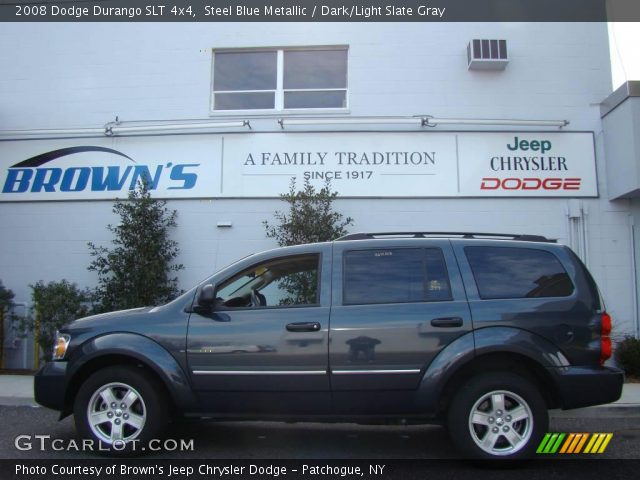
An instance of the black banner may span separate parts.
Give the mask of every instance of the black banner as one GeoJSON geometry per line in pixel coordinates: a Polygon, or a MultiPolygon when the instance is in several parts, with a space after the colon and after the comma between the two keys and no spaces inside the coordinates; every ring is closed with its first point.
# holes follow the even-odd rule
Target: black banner
{"type": "Polygon", "coordinates": [[[142,0],[24,0],[12,1],[0,0],[0,22],[40,22],[44,21],[67,22],[307,22],[531,22],[571,22],[640,21],[640,2],[636,0],[358,0],[354,1],[336,0],[171,0],[164,1],[142,0]]]}
{"type": "Polygon", "coordinates": [[[640,463],[636,460],[585,460],[508,462],[488,463],[465,461],[437,460],[226,460],[163,460],[99,459],[95,460],[0,460],[0,478],[18,480],[47,479],[64,480],[69,479],[78,480],[89,479],[98,480],[129,479],[222,480],[248,479],[263,480],[341,479],[350,480],[434,480],[444,478],[448,480],[478,480],[484,478],[518,480],[545,480],[549,478],[599,478],[634,478],[640,463]]]}

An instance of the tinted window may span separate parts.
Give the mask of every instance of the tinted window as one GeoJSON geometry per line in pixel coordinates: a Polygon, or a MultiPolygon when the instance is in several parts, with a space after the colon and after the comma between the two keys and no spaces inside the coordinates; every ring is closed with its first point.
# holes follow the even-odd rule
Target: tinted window
{"type": "Polygon", "coordinates": [[[432,301],[451,300],[451,293],[449,283],[448,275],[443,255],[441,249],[425,249],[426,275],[426,296],[427,300],[432,301]]]}
{"type": "Polygon", "coordinates": [[[441,251],[437,249],[381,249],[377,250],[367,250],[353,251],[345,253],[344,304],[398,303],[443,300],[450,299],[450,290],[448,278],[441,251]]]}
{"type": "Polygon", "coordinates": [[[500,247],[466,247],[465,252],[475,278],[480,297],[484,299],[511,298],[559,297],[571,295],[574,288],[570,278],[557,258],[549,252],[535,249],[500,247]]]}
{"type": "Polygon", "coordinates": [[[224,307],[234,308],[241,307],[264,307],[302,305],[313,305],[319,303],[318,272],[318,265],[319,257],[315,255],[304,255],[306,256],[290,257],[273,260],[254,266],[232,277],[221,284],[216,293],[218,304],[224,307]]]}

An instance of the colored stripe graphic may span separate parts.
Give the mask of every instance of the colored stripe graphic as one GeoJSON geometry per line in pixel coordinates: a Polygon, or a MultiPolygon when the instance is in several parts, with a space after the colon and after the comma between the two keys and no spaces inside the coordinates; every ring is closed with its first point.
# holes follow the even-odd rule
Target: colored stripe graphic
{"type": "Polygon", "coordinates": [[[591,434],[587,433],[546,433],[536,451],[539,454],[577,454],[581,453],[592,454],[599,454],[604,453],[613,436],[613,433],[595,433],[591,434]]]}
{"type": "Polygon", "coordinates": [[[545,447],[551,436],[551,434],[549,433],[545,434],[545,435],[536,451],[536,453],[540,454],[543,453],[545,447]]]}
{"type": "Polygon", "coordinates": [[[599,445],[600,434],[593,434],[590,440],[585,448],[584,453],[592,453],[592,449],[593,447],[596,452],[599,445]]]}
{"type": "Polygon", "coordinates": [[[577,454],[580,453],[584,445],[589,437],[589,434],[585,433],[581,433],[581,438],[577,445],[575,450],[573,453],[577,454]]]}
{"type": "Polygon", "coordinates": [[[555,443],[551,449],[549,453],[555,454],[558,450],[560,446],[562,441],[565,438],[566,434],[564,433],[560,433],[555,443]]]}
{"type": "Polygon", "coordinates": [[[612,434],[608,433],[596,433],[598,434],[593,434],[592,438],[587,446],[584,453],[596,454],[603,453],[612,437],[612,434]]]}
{"type": "Polygon", "coordinates": [[[567,439],[563,445],[559,453],[563,454],[567,452],[567,450],[573,441],[576,435],[575,433],[570,433],[567,439]]]}

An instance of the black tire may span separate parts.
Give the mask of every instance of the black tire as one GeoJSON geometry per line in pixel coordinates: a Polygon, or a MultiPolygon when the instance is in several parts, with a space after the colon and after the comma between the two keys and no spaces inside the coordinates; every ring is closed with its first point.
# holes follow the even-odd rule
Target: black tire
{"type": "Polygon", "coordinates": [[[158,438],[163,433],[168,421],[168,407],[162,386],[143,369],[126,366],[113,366],[96,371],[81,385],[74,402],[74,418],[77,432],[81,438],[93,440],[93,451],[109,455],[127,455],[144,453],[150,440],[158,438]],[[93,425],[89,418],[90,412],[94,413],[93,425]],[[105,402],[105,398],[113,399],[110,405],[105,402]]]}
{"type": "Polygon", "coordinates": [[[467,458],[500,460],[505,459],[523,459],[532,456],[548,428],[548,413],[545,401],[539,392],[535,383],[524,377],[511,372],[493,372],[480,375],[469,380],[455,392],[447,414],[447,426],[452,441],[467,458]]]}

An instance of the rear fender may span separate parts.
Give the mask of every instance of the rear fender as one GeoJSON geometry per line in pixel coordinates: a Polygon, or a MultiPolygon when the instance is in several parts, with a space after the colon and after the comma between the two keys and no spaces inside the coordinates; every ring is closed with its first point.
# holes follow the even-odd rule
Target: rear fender
{"type": "Polygon", "coordinates": [[[416,397],[416,404],[419,409],[429,415],[437,413],[440,399],[448,382],[464,367],[477,358],[486,354],[505,353],[516,354],[527,357],[541,366],[548,368],[569,366],[569,362],[563,353],[549,341],[531,332],[525,330],[508,327],[486,327],[463,335],[443,349],[433,360],[422,377],[416,397]]]}

